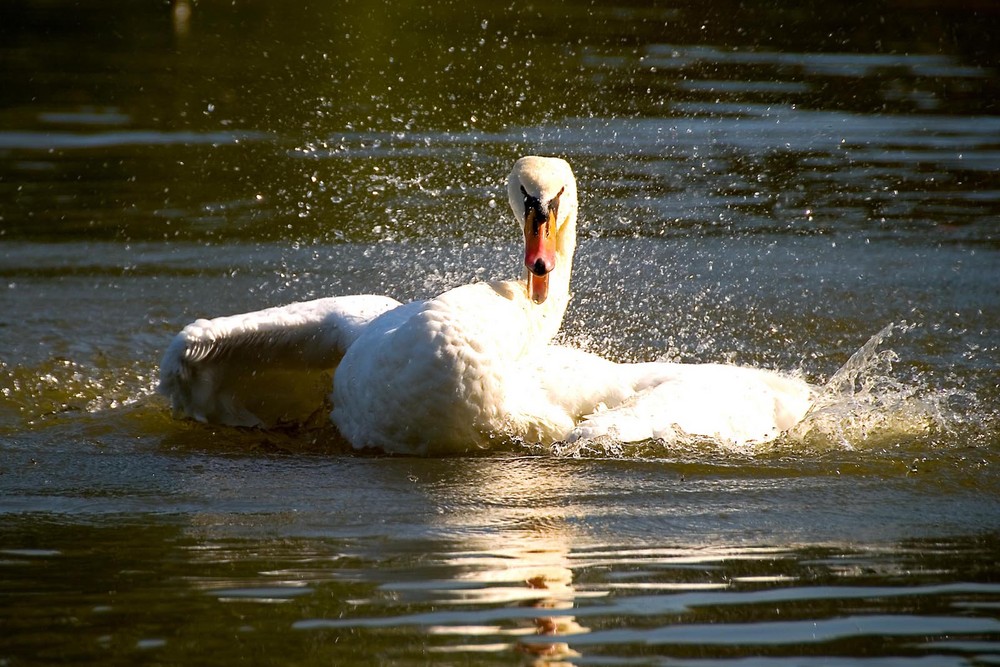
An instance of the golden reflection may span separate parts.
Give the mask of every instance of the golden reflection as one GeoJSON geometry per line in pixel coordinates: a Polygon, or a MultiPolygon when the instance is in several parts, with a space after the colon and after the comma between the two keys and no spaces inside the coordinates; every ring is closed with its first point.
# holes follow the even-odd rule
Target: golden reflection
{"type": "Polygon", "coordinates": [[[190,0],[174,0],[171,10],[174,33],[179,37],[186,37],[190,30],[190,25],[192,10],[192,6],[190,0]]]}
{"type": "Polygon", "coordinates": [[[484,605],[506,605],[534,611],[509,624],[475,626],[443,625],[428,629],[433,634],[484,638],[484,643],[438,648],[447,652],[514,651],[532,657],[534,665],[568,665],[573,658],[581,656],[559,637],[589,632],[571,612],[582,598],[607,596],[607,591],[578,591],[574,583],[572,550],[581,537],[568,518],[575,514],[575,499],[587,494],[588,479],[573,474],[572,465],[555,465],[551,460],[521,459],[498,461],[496,465],[477,464],[476,475],[467,477],[467,482],[454,485],[455,479],[448,480],[450,490],[457,498],[441,498],[454,508],[460,495],[462,507],[470,511],[444,513],[440,521],[458,533],[466,533],[461,552],[450,555],[444,562],[452,568],[460,603],[484,605]],[[471,527],[480,527],[479,534],[468,535],[471,527]],[[509,638],[510,642],[496,642],[497,637],[509,638]]]}
{"type": "Polygon", "coordinates": [[[449,652],[516,650],[534,657],[536,664],[551,665],[578,655],[567,643],[558,641],[558,636],[588,632],[570,612],[582,595],[574,588],[570,551],[571,535],[564,528],[558,531],[519,530],[494,537],[479,537],[469,544],[469,552],[455,555],[446,562],[457,570],[454,580],[461,583],[460,592],[463,603],[518,606],[539,611],[538,615],[530,614],[512,626],[496,625],[440,625],[427,628],[431,634],[489,638],[510,637],[509,643],[466,644],[442,649],[449,652]],[[505,545],[500,549],[491,548],[499,541],[505,545]]]}

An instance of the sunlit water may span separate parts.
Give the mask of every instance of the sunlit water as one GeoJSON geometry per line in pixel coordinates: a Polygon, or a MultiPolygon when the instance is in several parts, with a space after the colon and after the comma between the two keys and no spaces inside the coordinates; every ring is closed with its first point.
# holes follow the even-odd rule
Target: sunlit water
{"type": "Polygon", "coordinates": [[[684,3],[668,8],[561,4],[507,10],[485,3],[297,9],[179,2],[136,7],[19,3],[0,10],[0,294],[0,664],[427,664],[974,665],[1000,663],[1000,288],[1000,129],[995,10],[947,5],[746,7],[733,3],[684,3]],[[327,425],[262,433],[175,421],[155,391],[158,360],[171,336],[190,320],[334,294],[378,292],[404,300],[426,297],[463,282],[518,275],[518,245],[501,189],[512,160],[529,151],[560,155],[572,162],[583,193],[574,295],[559,341],[621,360],[718,361],[786,370],[826,388],[805,422],[777,442],[742,450],[707,441],[555,445],[503,443],[481,456],[428,460],[353,454],[327,425]]]}

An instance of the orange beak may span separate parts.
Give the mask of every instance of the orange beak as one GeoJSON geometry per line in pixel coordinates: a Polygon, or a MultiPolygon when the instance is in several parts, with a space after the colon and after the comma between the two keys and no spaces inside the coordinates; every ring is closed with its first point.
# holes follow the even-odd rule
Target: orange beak
{"type": "Polygon", "coordinates": [[[555,237],[553,233],[556,221],[556,213],[554,209],[549,211],[547,216],[532,207],[526,211],[524,228],[525,244],[525,265],[529,272],[528,283],[528,294],[534,303],[541,304],[546,300],[548,289],[548,275],[555,265],[555,237]]]}

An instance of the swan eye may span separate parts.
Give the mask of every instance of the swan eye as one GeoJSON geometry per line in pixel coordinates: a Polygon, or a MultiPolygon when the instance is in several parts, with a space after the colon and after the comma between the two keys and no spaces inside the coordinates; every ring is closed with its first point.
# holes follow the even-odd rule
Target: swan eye
{"type": "Polygon", "coordinates": [[[560,199],[565,190],[565,186],[563,186],[557,194],[550,200],[548,208],[554,213],[554,217],[558,220],[558,211],[559,207],[560,199]]]}
{"type": "Polygon", "coordinates": [[[523,185],[519,186],[524,198],[524,202],[525,216],[528,212],[533,207],[533,203],[538,201],[537,199],[528,194],[526,190],[523,185]]]}
{"type": "Polygon", "coordinates": [[[526,219],[533,211],[536,220],[540,220],[546,217],[542,202],[537,198],[527,193],[527,192],[523,186],[521,186],[521,191],[524,197],[524,215],[526,219]]]}

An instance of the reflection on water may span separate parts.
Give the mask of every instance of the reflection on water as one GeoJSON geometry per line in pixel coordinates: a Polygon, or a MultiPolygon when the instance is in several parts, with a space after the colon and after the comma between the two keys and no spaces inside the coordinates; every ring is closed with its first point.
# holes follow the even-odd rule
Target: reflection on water
{"type": "Polygon", "coordinates": [[[264,2],[79,3],[21,0],[0,6],[0,492],[0,664],[94,663],[469,664],[986,664],[1000,662],[997,576],[1000,326],[999,13],[983,2],[673,2],[669,7],[567,0],[510,8],[492,3],[321,3],[302,8],[264,2]],[[581,233],[572,304],[559,340],[621,360],[717,361],[785,369],[833,389],[799,432],[771,447],[736,452],[712,443],[593,443],[544,451],[515,443],[475,459],[425,460],[354,456],[329,428],[264,433],[178,423],[153,393],[159,356],[172,333],[189,320],[333,294],[371,292],[422,299],[456,284],[518,273],[516,234],[505,215],[501,182],[515,156],[533,151],[570,159],[581,184],[581,233]]]}
{"type": "MultiPolygon", "coordinates": [[[[541,529],[508,533],[501,546],[485,537],[383,541],[323,537],[239,538],[167,522],[144,526],[110,523],[29,525],[19,520],[5,525],[1,567],[6,577],[3,622],[10,630],[0,644],[6,655],[26,655],[47,662],[66,660],[119,664],[146,657],[158,661],[221,664],[262,655],[280,655],[284,661],[407,661],[427,652],[439,659],[508,661],[519,656],[542,664],[664,660],[725,662],[741,654],[820,665],[858,654],[904,657],[937,665],[996,660],[1000,643],[1000,585],[986,582],[998,544],[992,537],[902,542],[869,550],[840,545],[774,548],[642,543],[602,546],[579,534],[541,529]],[[43,533],[54,550],[23,547],[43,533]],[[157,548],[135,548],[137,534],[157,548]]],[[[276,528],[281,517],[258,517],[248,522],[276,528]]]]}

